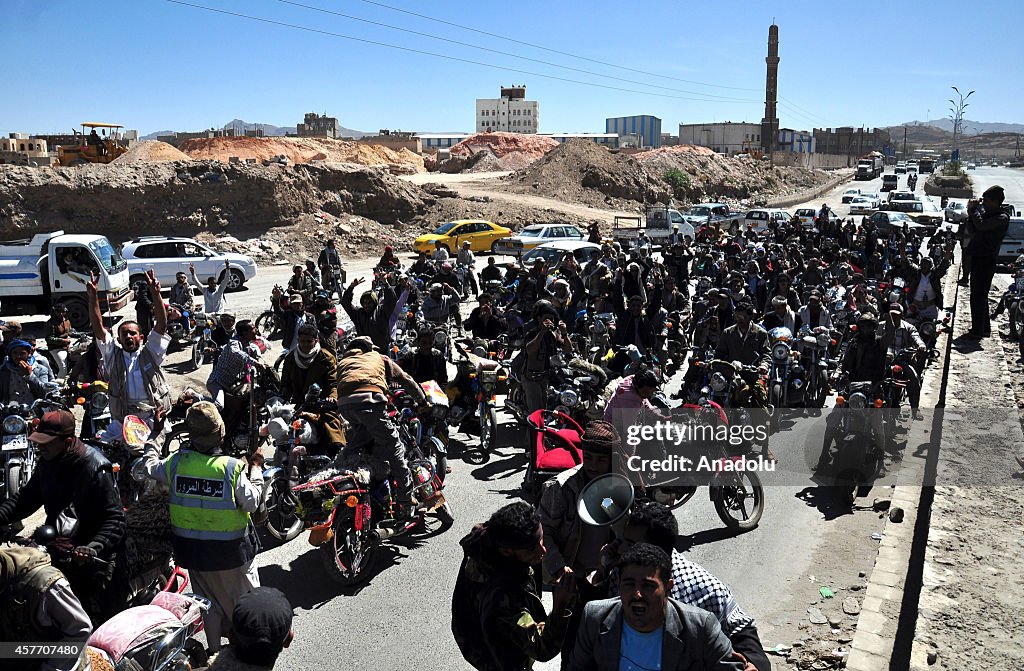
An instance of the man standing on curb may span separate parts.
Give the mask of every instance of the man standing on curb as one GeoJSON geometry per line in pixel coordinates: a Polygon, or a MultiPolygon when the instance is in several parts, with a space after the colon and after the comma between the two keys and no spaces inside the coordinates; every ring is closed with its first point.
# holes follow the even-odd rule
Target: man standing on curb
{"type": "Polygon", "coordinates": [[[966,232],[969,241],[964,251],[965,255],[970,257],[970,289],[971,329],[961,337],[968,340],[980,340],[991,336],[990,313],[988,295],[992,284],[998,252],[1009,225],[1009,216],[1003,208],[1004,194],[1003,188],[999,186],[992,186],[984,192],[981,203],[974,198],[968,202],[968,216],[966,232]]]}

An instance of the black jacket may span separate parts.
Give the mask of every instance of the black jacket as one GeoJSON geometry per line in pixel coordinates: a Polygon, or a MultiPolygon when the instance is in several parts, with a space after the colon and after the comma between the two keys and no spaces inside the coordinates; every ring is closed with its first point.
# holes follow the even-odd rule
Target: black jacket
{"type": "Polygon", "coordinates": [[[969,241],[966,250],[967,255],[974,257],[996,256],[1008,229],[1009,223],[1009,217],[1002,209],[988,210],[979,207],[974,209],[970,214],[967,223],[966,234],[969,241]]]}
{"type": "Polygon", "coordinates": [[[86,545],[93,542],[103,544],[103,549],[97,552],[101,558],[111,558],[123,543],[126,531],[124,511],[112,474],[111,464],[99,451],[78,441],[71,451],[52,461],[40,460],[32,476],[20,492],[0,504],[0,527],[24,519],[42,507],[46,510],[46,524],[54,526],[59,515],[73,505],[79,526],[72,538],[76,545],[86,545]]]}
{"type": "MultiPolygon", "coordinates": [[[[345,291],[341,299],[341,305],[352,320],[357,334],[369,337],[378,348],[386,349],[391,341],[390,322],[391,317],[397,305],[398,296],[394,288],[389,286],[383,289],[380,299],[372,313],[367,312],[362,306],[354,307],[352,302],[354,287],[350,285],[345,291]]],[[[286,343],[291,342],[286,339],[286,343]]]]}
{"type": "Polygon", "coordinates": [[[850,344],[842,363],[842,370],[848,374],[851,382],[869,382],[878,383],[885,377],[886,357],[886,350],[880,339],[876,337],[867,341],[858,336],[850,344]]]}

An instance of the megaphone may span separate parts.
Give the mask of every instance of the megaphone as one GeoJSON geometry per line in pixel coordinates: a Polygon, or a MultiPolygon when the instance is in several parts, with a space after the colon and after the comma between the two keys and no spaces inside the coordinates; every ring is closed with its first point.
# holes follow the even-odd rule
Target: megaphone
{"type": "Polygon", "coordinates": [[[593,480],[582,489],[577,500],[577,511],[581,521],[592,526],[613,526],[617,535],[621,535],[629,512],[634,500],[634,488],[629,479],[623,475],[616,473],[609,473],[593,480]]]}

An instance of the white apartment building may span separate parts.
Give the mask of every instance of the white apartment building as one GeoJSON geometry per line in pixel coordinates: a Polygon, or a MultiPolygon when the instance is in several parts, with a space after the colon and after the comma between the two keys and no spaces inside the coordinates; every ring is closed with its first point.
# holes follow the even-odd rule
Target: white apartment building
{"type": "Polygon", "coordinates": [[[744,122],[714,122],[697,124],[679,124],[679,144],[694,145],[708,147],[717,153],[728,154],[747,152],[761,147],[761,124],[744,122]]]}
{"type": "Polygon", "coordinates": [[[539,102],[525,100],[526,86],[502,87],[500,99],[476,99],[476,132],[493,132],[498,131],[536,134],[539,129],[539,102]]]}

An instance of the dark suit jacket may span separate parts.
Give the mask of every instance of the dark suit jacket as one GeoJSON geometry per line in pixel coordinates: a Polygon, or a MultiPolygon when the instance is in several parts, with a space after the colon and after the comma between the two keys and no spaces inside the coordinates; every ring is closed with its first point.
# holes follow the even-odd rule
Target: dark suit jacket
{"type": "MultiPolygon", "coordinates": [[[[662,643],[662,671],[742,671],[743,666],[732,658],[732,647],[715,617],[706,611],[669,599],[662,643]]],[[[570,671],[618,671],[621,651],[620,647],[623,627],[623,609],[619,598],[588,602],[585,607],[569,666],[570,671]]]]}

